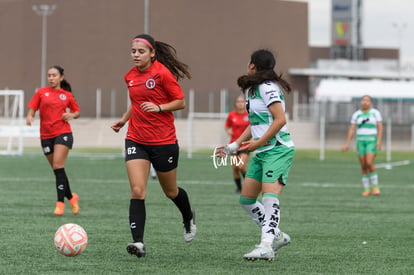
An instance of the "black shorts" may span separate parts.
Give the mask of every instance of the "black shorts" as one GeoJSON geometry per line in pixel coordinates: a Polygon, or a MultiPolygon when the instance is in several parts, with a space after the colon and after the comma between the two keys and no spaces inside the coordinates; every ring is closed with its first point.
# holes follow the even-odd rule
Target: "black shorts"
{"type": "Polygon", "coordinates": [[[131,140],[125,139],[125,161],[137,159],[144,159],[150,161],[156,171],[167,172],[177,168],[178,164],[179,151],[179,147],[177,143],[173,144],[161,145],[146,145],[135,142],[131,140]]]}
{"type": "Polygon", "coordinates": [[[54,138],[48,139],[41,139],[41,144],[44,155],[48,155],[53,153],[54,151],[54,145],[59,144],[65,145],[66,146],[70,149],[72,149],[73,143],[73,137],[72,133],[64,133],[54,138]]]}

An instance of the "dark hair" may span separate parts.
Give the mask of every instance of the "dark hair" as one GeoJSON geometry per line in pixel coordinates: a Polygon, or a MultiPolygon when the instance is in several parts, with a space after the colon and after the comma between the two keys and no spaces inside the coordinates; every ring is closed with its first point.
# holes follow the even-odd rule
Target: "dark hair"
{"type": "Polygon", "coordinates": [[[370,95],[366,94],[362,96],[361,99],[361,100],[365,97],[369,98],[369,99],[372,103],[373,99],[370,95]]]}
{"type": "MultiPolygon", "coordinates": [[[[61,81],[60,85],[61,89],[65,90],[66,91],[72,92],[72,89],[70,84],[65,78],[61,81]]],[[[50,67],[58,70],[59,74],[62,76],[64,76],[64,69],[60,66],[57,65],[50,67]]]]}
{"type": "Polygon", "coordinates": [[[160,41],[156,41],[153,37],[147,34],[141,34],[134,37],[136,38],[133,39],[140,38],[144,39],[151,44],[152,48],[150,48],[151,52],[155,48],[155,59],[164,65],[176,78],[178,80],[186,78],[190,79],[191,77],[187,64],[183,63],[177,59],[176,52],[175,48],[168,44],[160,41]]]}
{"type": "Polygon", "coordinates": [[[244,75],[239,77],[237,81],[238,86],[245,92],[248,88],[249,95],[254,95],[256,88],[261,84],[266,81],[277,81],[286,92],[290,92],[291,90],[290,84],[282,78],[282,74],[278,75],[274,70],[276,63],[274,56],[270,50],[261,49],[252,53],[250,61],[250,64],[254,64],[257,72],[253,75],[244,75]]]}

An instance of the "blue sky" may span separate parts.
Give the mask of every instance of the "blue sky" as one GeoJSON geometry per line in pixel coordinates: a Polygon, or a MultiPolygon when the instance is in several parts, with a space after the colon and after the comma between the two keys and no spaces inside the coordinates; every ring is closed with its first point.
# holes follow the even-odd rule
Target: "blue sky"
{"type": "MultiPolygon", "coordinates": [[[[363,8],[362,29],[363,45],[366,47],[391,48],[398,48],[401,40],[401,56],[403,64],[414,64],[414,0],[363,0],[363,8]],[[401,39],[399,39],[399,31],[401,31],[401,39]],[[393,26],[394,23],[397,27],[393,26]]],[[[331,0],[297,0],[309,3],[309,44],[313,46],[330,46],[331,0]]]]}

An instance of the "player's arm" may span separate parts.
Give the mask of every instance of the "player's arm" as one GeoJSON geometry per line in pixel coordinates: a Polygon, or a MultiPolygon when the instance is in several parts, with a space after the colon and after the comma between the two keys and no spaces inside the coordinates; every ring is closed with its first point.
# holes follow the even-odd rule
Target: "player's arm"
{"type": "Polygon", "coordinates": [[[121,119],[114,122],[111,126],[111,127],[115,132],[119,132],[119,131],[125,124],[129,119],[131,115],[132,111],[132,106],[129,106],[128,110],[125,112],[121,119]]]}
{"type": "Polygon", "coordinates": [[[140,105],[140,107],[143,112],[161,112],[170,111],[170,112],[182,109],[184,109],[186,105],[184,98],[180,99],[177,99],[167,103],[158,105],[151,102],[145,102],[140,105]]]}
{"type": "Polygon", "coordinates": [[[216,155],[222,157],[226,156],[224,155],[235,154],[238,150],[245,150],[245,146],[242,146],[242,149],[239,149],[243,142],[248,140],[252,138],[250,124],[237,139],[233,142],[229,144],[217,147],[216,150],[216,155]]]}
{"type": "Polygon", "coordinates": [[[183,98],[181,99],[177,99],[172,101],[168,103],[159,105],[161,111],[174,111],[184,109],[186,106],[185,99],[183,98]]]}
{"type": "Polygon", "coordinates": [[[228,136],[231,137],[233,134],[232,128],[230,127],[225,127],[225,130],[228,136]]]}
{"type": "Polygon", "coordinates": [[[80,111],[77,111],[73,112],[69,112],[65,113],[62,115],[62,119],[65,121],[68,121],[72,119],[76,119],[79,118],[80,114],[80,111]]]}
{"type": "Polygon", "coordinates": [[[239,137],[240,138],[237,138],[235,142],[239,145],[240,145],[244,142],[250,140],[252,136],[251,133],[251,129],[250,124],[243,132],[239,137]]]}
{"type": "Polygon", "coordinates": [[[381,149],[383,133],[383,125],[382,121],[378,121],[377,124],[377,129],[378,133],[377,138],[377,148],[380,149],[381,149]]]}
{"type": "Polygon", "coordinates": [[[226,120],[224,130],[225,128],[225,131],[230,138],[233,134],[232,126],[231,113],[229,113],[226,120]]]}
{"type": "Polygon", "coordinates": [[[281,103],[279,102],[275,102],[268,106],[269,111],[275,119],[273,121],[267,130],[259,139],[255,140],[251,140],[247,142],[245,142],[246,146],[242,147],[246,150],[251,152],[256,150],[258,148],[263,145],[269,140],[274,137],[287,122],[285,114],[281,103]]]}
{"type": "Polygon", "coordinates": [[[346,142],[345,143],[342,148],[343,153],[344,152],[348,150],[349,148],[350,143],[354,134],[356,128],[356,124],[351,124],[348,131],[347,136],[346,142]]]}
{"type": "Polygon", "coordinates": [[[35,110],[31,108],[29,108],[26,118],[26,125],[31,126],[32,122],[33,123],[36,110],[35,110]]]}

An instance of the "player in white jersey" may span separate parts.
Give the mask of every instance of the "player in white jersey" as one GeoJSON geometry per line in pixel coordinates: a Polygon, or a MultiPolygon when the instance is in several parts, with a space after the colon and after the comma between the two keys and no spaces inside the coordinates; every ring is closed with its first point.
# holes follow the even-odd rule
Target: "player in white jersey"
{"type": "Polygon", "coordinates": [[[276,61],[272,53],[267,50],[257,50],[251,56],[246,75],[239,77],[238,84],[247,97],[247,108],[250,125],[236,141],[225,146],[223,153],[230,154],[238,150],[256,151],[256,155],[254,156],[248,169],[241,193],[240,200],[241,205],[261,228],[261,242],[251,251],[242,257],[247,260],[253,260],[260,259],[272,261],[278,249],[290,243],[290,237],[279,229],[280,217],[279,199],[284,186],[287,182],[288,174],[294,157],[294,145],[289,134],[286,123],[284,95],[283,91],[290,92],[290,85],[274,71],[276,61]],[[258,202],[258,196],[262,193],[262,200],[258,202]]]}
{"type": "Polygon", "coordinates": [[[356,135],[357,151],[361,167],[362,181],[364,189],[362,196],[369,196],[370,194],[379,195],[380,191],[378,181],[378,175],[374,163],[377,152],[381,147],[383,131],[382,117],[379,111],[372,107],[372,99],[370,96],[366,95],[361,98],[360,104],[361,108],[352,115],[351,122],[348,132],[346,141],[342,149],[343,152],[348,151],[350,143],[356,130],[356,135]]]}

